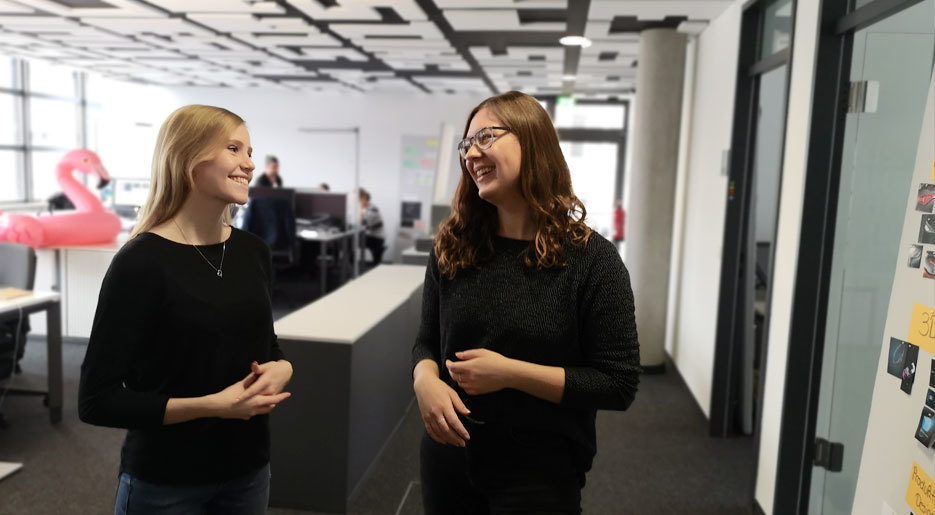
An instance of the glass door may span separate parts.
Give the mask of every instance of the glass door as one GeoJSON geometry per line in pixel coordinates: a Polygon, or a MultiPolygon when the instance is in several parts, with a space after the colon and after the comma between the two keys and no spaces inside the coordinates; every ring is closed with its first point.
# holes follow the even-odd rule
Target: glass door
{"type": "Polygon", "coordinates": [[[852,104],[845,127],[827,313],[816,437],[844,445],[842,469],[838,473],[815,467],[810,491],[809,514],[851,514],[878,361],[882,347],[883,334],[904,215],[905,202],[911,181],[924,109],[935,57],[935,0],[926,0],[854,33],[851,61],[851,92],[862,100],[852,104]]]}

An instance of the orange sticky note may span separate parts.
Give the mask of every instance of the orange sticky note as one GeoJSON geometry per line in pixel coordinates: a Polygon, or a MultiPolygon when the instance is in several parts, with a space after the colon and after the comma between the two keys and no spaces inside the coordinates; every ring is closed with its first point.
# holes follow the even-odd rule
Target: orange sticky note
{"type": "Polygon", "coordinates": [[[918,303],[914,303],[913,312],[911,318],[906,340],[916,346],[931,353],[935,354],[935,308],[926,306],[918,303]]]}
{"type": "Polygon", "coordinates": [[[914,462],[909,481],[906,497],[906,501],[913,510],[914,513],[935,513],[935,483],[918,463],[914,462]]]}

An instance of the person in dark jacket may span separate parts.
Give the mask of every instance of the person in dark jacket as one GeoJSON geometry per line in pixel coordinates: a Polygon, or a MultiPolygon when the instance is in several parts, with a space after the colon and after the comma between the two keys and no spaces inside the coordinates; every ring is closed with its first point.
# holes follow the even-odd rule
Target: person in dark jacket
{"type": "Polygon", "coordinates": [[[265,171],[259,175],[256,180],[255,185],[262,187],[274,187],[278,188],[282,187],[283,182],[281,177],[279,174],[279,161],[277,157],[272,155],[267,155],[265,162],[265,171]]]}
{"type": "Polygon", "coordinates": [[[634,400],[639,378],[639,349],[629,275],[613,244],[585,225],[585,208],[572,191],[570,174],[551,120],[535,98],[515,91],[486,99],[469,114],[459,149],[462,174],[450,216],[440,226],[424,282],[421,326],[412,353],[414,389],[426,431],[420,448],[423,505],[427,514],[580,513],[581,488],[596,452],[595,417],[597,409],[625,410],[634,400]]]}

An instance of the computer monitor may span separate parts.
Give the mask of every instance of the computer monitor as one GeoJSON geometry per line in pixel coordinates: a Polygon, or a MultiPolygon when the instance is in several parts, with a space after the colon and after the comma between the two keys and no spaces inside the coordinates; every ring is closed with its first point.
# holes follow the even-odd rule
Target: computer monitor
{"type": "Polygon", "coordinates": [[[417,201],[403,201],[401,204],[401,227],[414,227],[416,221],[421,219],[421,213],[422,203],[417,201]]]}
{"type": "Polygon", "coordinates": [[[347,193],[316,191],[301,191],[296,193],[295,210],[297,221],[305,220],[333,226],[344,229],[347,223],[347,201],[348,197],[347,193]]]}
{"type": "Polygon", "coordinates": [[[293,209],[295,208],[296,190],[291,188],[279,188],[256,186],[258,187],[250,187],[248,193],[248,198],[283,198],[288,200],[293,209]]]}
{"type": "Polygon", "coordinates": [[[434,235],[438,232],[439,226],[451,213],[451,206],[448,204],[432,204],[431,208],[430,229],[430,234],[434,235]]]}
{"type": "Polygon", "coordinates": [[[121,206],[137,208],[143,205],[146,201],[149,193],[150,185],[150,180],[146,179],[127,179],[119,178],[113,180],[113,200],[114,206],[121,206]]]}

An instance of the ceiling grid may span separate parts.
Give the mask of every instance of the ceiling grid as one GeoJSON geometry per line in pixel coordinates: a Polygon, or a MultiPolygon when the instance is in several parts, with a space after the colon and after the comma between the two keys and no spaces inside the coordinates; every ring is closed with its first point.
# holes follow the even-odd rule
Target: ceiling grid
{"type": "Polygon", "coordinates": [[[165,85],[248,87],[274,86],[298,90],[339,92],[490,93],[516,89],[537,95],[575,94],[584,97],[605,98],[634,92],[640,30],[656,27],[677,27],[681,22],[703,23],[718,16],[732,0],[0,0],[0,54],[49,60],[118,79],[165,85]],[[593,42],[589,47],[563,47],[558,40],[565,35],[584,35],[593,42]]]}

